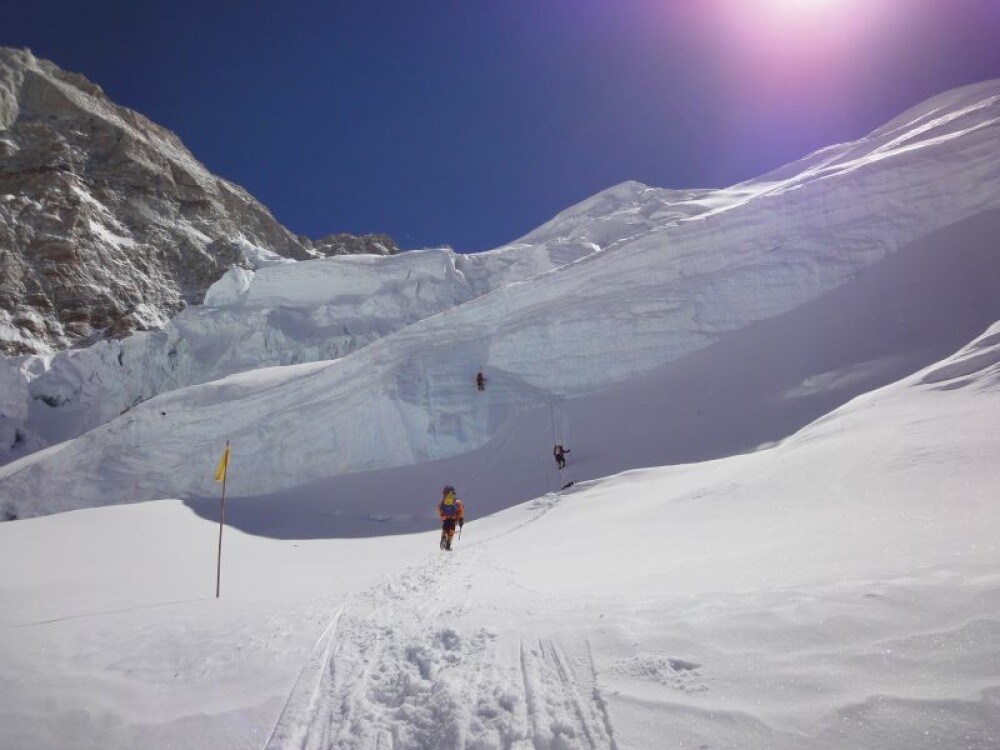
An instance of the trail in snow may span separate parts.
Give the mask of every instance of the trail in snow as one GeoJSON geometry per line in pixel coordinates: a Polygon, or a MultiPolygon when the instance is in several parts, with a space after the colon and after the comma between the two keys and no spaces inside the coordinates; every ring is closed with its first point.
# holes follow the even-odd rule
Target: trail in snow
{"type": "MultiPolygon", "coordinates": [[[[454,554],[434,554],[418,565],[350,598],[337,612],[300,675],[268,743],[267,750],[307,750],[475,748],[558,748],[562,750],[616,748],[607,707],[596,685],[596,676],[587,641],[573,642],[540,634],[516,636],[485,621],[479,608],[469,595],[474,586],[484,585],[483,569],[492,567],[485,554],[490,539],[463,546],[454,554]]],[[[535,506],[536,513],[525,523],[535,522],[559,501],[551,495],[535,506]]]]}

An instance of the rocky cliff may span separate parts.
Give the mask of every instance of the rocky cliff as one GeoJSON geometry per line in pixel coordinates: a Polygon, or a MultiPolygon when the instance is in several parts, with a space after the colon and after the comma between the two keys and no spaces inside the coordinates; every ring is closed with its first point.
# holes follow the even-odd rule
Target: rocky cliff
{"type": "Polygon", "coordinates": [[[136,330],[158,328],[187,304],[200,302],[209,286],[233,264],[248,261],[246,247],[254,247],[296,260],[348,252],[391,254],[399,250],[387,236],[332,235],[314,243],[281,227],[267,209],[239,186],[211,174],[183,145],[177,136],[138,113],[113,103],[96,84],[25,51],[0,47],[0,354],[37,353],[85,344],[107,336],[120,337],[136,330]]]}

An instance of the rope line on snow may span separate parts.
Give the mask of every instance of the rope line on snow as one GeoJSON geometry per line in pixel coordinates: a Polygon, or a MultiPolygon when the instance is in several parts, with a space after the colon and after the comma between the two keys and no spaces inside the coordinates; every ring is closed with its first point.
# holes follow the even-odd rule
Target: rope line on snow
{"type": "MultiPolygon", "coordinates": [[[[483,459],[474,473],[468,481],[468,486],[471,488],[481,475],[496,459],[506,446],[510,439],[514,434],[524,415],[528,408],[520,407],[508,420],[510,427],[495,450],[487,452],[483,459]]],[[[488,445],[488,442],[483,446],[488,445]]]]}

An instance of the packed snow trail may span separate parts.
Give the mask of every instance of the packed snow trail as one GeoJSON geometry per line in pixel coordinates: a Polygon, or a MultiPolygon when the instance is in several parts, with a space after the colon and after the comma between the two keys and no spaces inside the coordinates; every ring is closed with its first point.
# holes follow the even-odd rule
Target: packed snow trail
{"type": "MultiPolygon", "coordinates": [[[[495,626],[495,612],[483,619],[481,602],[469,596],[474,587],[490,587],[505,573],[490,564],[487,543],[458,544],[454,553],[434,553],[414,567],[348,599],[337,612],[300,675],[268,743],[267,750],[392,749],[431,750],[437,748],[557,748],[561,750],[615,748],[610,720],[598,688],[587,641],[572,642],[541,632],[531,635],[495,626]]],[[[534,506],[537,511],[526,523],[535,521],[559,500],[552,495],[534,506]]]]}

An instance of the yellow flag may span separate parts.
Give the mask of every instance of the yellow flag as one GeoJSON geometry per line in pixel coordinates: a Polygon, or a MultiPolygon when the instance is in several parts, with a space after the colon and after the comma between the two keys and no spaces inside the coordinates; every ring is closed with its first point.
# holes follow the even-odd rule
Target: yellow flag
{"type": "Polygon", "coordinates": [[[227,444],[222,457],[215,473],[215,481],[221,482],[225,480],[230,459],[230,448],[227,442],[227,444]]]}

